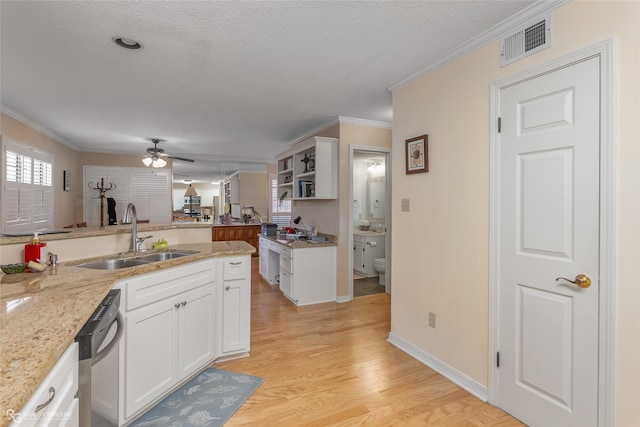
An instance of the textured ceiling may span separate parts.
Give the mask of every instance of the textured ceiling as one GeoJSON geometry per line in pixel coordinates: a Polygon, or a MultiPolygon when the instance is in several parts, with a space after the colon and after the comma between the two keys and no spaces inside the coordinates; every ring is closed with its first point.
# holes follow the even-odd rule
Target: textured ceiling
{"type": "Polygon", "coordinates": [[[5,109],[39,124],[79,151],[142,153],[151,145],[145,138],[156,137],[168,140],[160,146],[172,155],[211,161],[272,161],[274,155],[288,148],[289,142],[341,116],[391,123],[392,98],[388,88],[491,27],[531,5],[531,1],[195,1],[4,1],[0,2],[1,33],[0,101],[5,109]],[[118,35],[142,42],[144,48],[136,51],[120,48],[111,40],[118,35]]]}

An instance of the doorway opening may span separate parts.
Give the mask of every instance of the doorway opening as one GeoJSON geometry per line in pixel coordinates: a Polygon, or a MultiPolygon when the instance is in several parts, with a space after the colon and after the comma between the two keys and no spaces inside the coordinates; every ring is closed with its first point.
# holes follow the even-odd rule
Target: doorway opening
{"type": "Polygon", "coordinates": [[[389,150],[385,148],[362,147],[358,148],[352,147],[350,151],[350,185],[351,203],[350,226],[351,258],[351,271],[350,292],[352,298],[378,293],[391,293],[390,273],[389,275],[390,261],[390,167],[389,150]]]}

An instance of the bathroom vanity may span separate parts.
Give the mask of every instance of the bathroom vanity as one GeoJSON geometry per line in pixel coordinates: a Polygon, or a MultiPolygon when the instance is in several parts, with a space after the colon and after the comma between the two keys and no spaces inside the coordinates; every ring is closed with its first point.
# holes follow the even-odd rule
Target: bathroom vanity
{"type": "Polygon", "coordinates": [[[353,270],[367,277],[375,277],[379,275],[374,269],[374,260],[380,258],[385,258],[385,233],[369,231],[354,231],[353,238],[354,245],[353,248],[353,270]]]}

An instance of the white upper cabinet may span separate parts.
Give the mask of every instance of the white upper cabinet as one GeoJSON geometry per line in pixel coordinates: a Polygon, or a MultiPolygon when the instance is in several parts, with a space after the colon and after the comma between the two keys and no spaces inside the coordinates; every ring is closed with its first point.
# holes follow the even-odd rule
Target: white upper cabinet
{"type": "Polygon", "coordinates": [[[302,200],[325,199],[337,199],[338,138],[312,137],[296,145],[291,149],[277,156],[278,172],[278,197],[284,199],[302,200]]]}

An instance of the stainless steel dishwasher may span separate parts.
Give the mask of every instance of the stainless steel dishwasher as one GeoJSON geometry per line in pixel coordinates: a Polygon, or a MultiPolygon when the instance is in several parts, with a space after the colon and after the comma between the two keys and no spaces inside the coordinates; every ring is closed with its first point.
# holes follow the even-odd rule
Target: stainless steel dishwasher
{"type": "Polygon", "coordinates": [[[120,289],[113,289],[107,295],[75,338],[79,345],[79,386],[78,390],[79,404],[79,426],[86,427],[98,425],[92,412],[92,367],[106,357],[117,345],[122,335],[124,327],[122,317],[119,312],[120,300],[120,289]],[[115,327],[115,332],[109,332],[115,327]],[[111,337],[110,341],[106,340],[111,337]]]}

